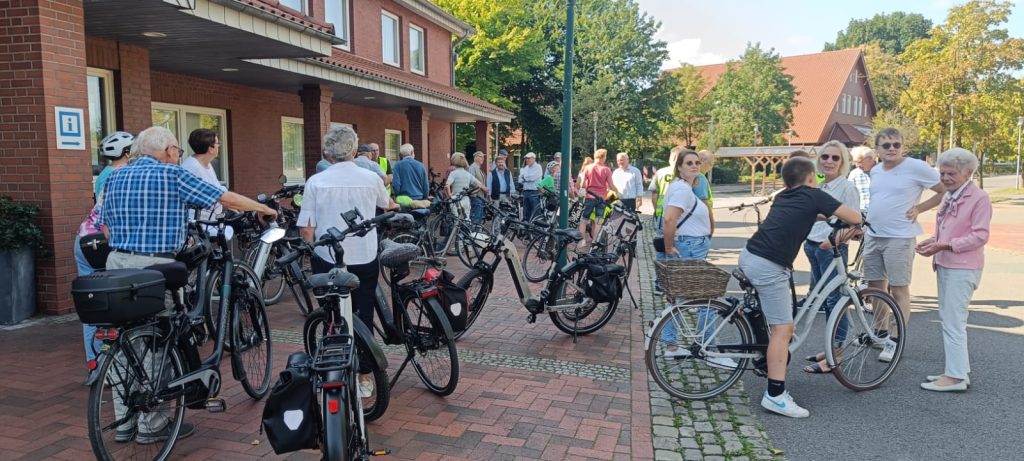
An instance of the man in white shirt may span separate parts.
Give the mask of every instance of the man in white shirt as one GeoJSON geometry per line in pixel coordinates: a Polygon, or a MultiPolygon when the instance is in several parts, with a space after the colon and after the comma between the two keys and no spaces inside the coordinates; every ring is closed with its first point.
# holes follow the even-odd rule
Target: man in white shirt
{"type": "MultiPolygon", "coordinates": [[[[190,133],[188,142],[194,154],[183,161],[181,167],[209,183],[227,190],[220,182],[212,163],[220,154],[220,140],[216,133],[212,130],[204,128],[198,128],[190,133]]],[[[209,219],[223,212],[223,206],[218,202],[202,213],[201,219],[209,219]]]]}
{"type": "Polygon", "coordinates": [[[536,153],[530,152],[525,155],[524,165],[520,169],[518,182],[520,183],[523,197],[523,219],[527,221],[532,218],[539,205],[539,198],[538,183],[543,177],[543,170],[541,166],[536,163],[536,153]]]}
{"type": "Polygon", "coordinates": [[[619,198],[625,208],[631,211],[635,211],[638,207],[642,205],[642,197],[644,192],[643,177],[641,171],[630,164],[630,160],[627,153],[622,152],[617,154],[617,161],[619,168],[615,169],[612,174],[612,181],[619,193],[619,198]]]}
{"type": "MultiPolygon", "coordinates": [[[[343,231],[348,227],[340,214],[355,209],[366,219],[374,217],[377,208],[390,209],[398,208],[388,195],[381,176],[359,166],[353,160],[359,138],[350,126],[341,125],[330,129],[324,137],[324,156],[333,164],[325,170],[310,177],[305,184],[302,210],[297,218],[300,234],[305,241],[311,242],[321,238],[332,226],[343,231]]],[[[345,269],[359,278],[360,284],[352,293],[353,308],[359,319],[368,327],[372,326],[374,297],[378,282],[379,266],[377,258],[378,240],[376,232],[369,232],[364,236],[348,235],[343,243],[345,269]]],[[[334,256],[328,247],[317,247],[311,265],[314,273],[328,272],[335,264],[334,256]]],[[[360,395],[365,398],[373,395],[373,382],[368,368],[363,368],[360,380],[360,395]]]]}
{"type": "MultiPolygon", "coordinates": [[[[889,291],[899,306],[908,325],[911,312],[909,288],[917,236],[923,233],[922,227],[917,221],[917,215],[939,205],[944,191],[938,172],[923,161],[904,156],[902,135],[896,128],[885,128],[875,136],[875,149],[882,161],[871,169],[870,202],[866,220],[872,225],[867,231],[863,256],[864,277],[870,287],[889,291]],[[924,202],[918,203],[923,192],[930,189],[936,194],[924,202]]],[[[879,359],[884,362],[891,361],[898,343],[891,338],[884,343],[879,359]]]]}

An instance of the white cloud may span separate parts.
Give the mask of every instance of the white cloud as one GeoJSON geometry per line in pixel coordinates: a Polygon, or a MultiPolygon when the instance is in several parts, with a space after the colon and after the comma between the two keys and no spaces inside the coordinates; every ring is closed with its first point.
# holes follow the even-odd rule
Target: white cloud
{"type": "Polygon", "coordinates": [[[722,63],[728,61],[724,56],[714,53],[701,50],[702,39],[698,38],[688,38],[672,42],[667,44],[667,49],[669,53],[669,59],[662,65],[663,69],[667,69],[679,67],[680,63],[686,63],[696,65],[702,65],[722,63]]]}

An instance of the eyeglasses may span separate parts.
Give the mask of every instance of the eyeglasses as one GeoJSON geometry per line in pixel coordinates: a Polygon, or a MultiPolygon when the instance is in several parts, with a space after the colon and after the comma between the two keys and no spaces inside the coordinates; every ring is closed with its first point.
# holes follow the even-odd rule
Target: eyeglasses
{"type": "Polygon", "coordinates": [[[885,143],[881,144],[882,149],[887,150],[891,148],[895,149],[899,149],[903,146],[902,145],[899,141],[895,143],[885,143]]]}
{"type": "Polygon", "coordinates": [[[698,160],[696,161],[686,161],[685,160],[684,165],[689,166],[698,166],[702,165],[703,162],[698,160]]]}
{"type": "Polygon", "coordinates": [[[819,158],[822,160],[830,160],[836,162],[840,162],[842,158],[841,157],[840,155],[829,155],[825,154],[827,155],[821,155],[819,158]]]}
{"type": "Polygon", "coordinates": [[[183,149],[176,145],[170,145],[169,144],[168,149],[171,149],[172,148],[176,150],[179,155],[180,155],[184,152],[183,149]]]}

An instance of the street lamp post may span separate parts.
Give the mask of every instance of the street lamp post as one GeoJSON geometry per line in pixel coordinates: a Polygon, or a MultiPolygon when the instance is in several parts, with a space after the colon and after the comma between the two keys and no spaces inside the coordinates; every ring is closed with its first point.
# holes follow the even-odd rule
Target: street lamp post
{"type": "Polygon", "coordinates": [[[1021,187],[1021,132],[1024,127],[1024,116],[1019,116],[1017,120],[1017,154],[1016,171],[1015,188],[1020,189],[1021,187]]]}
{"type": "Polygon", "coordinates": [[[593,128],[593,152],[597,152],[597,132],[598,116],[598,112],[595,111],[593,114],[593,123],[594,121],[593,128]]]}
{"type": "MultiPolygon", "coordinates": [[[[572,156],[572,117],[574,38],[574,21],[576,0],[568,0],[567,3],[563,84],[563,112],[561,150],[569,160],[572,156]]],[[[568,187],[570,175],[569,171],[571,162],[565,162],[560,170],[561,176],[558,194],[560,199],[559,216],[559,226],[562,230],[568,227],[568,187]]],[[[558,257],[559,267],[565,263],[567,256],[565,248],[561,248],[558,257]]]]}

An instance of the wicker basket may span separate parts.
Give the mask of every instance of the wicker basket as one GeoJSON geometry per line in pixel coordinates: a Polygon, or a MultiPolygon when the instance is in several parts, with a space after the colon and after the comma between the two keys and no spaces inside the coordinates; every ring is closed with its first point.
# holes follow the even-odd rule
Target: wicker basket
{"type": "Polygon", "coordinates": [[[663,291],[670,297],[684,297],[688,299],[700,299],[717,298],[724,295],[730,277],[729,273],[705,261],[687,260],[660,260],[655,262],[657,274],[663,291]]]}

